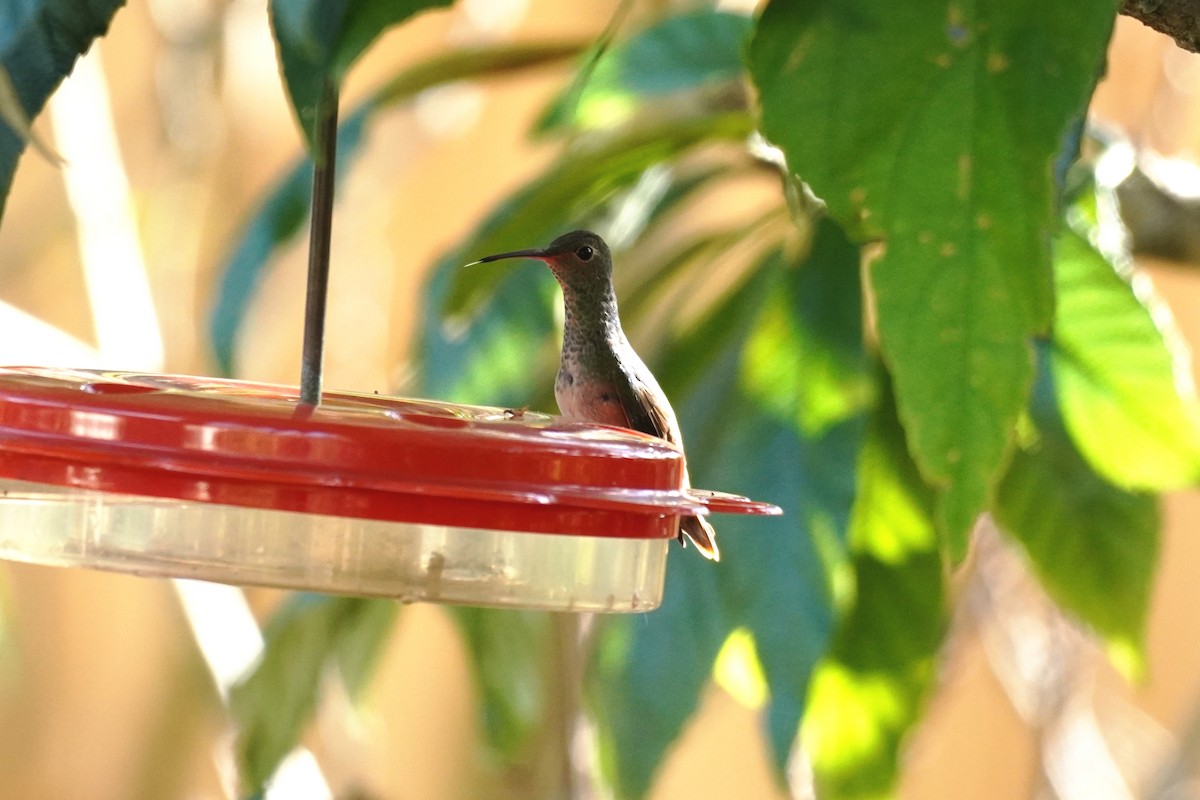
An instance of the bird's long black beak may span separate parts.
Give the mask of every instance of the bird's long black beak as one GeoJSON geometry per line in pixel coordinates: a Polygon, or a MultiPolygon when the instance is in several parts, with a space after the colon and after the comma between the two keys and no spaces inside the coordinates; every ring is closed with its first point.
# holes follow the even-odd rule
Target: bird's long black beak
{"type": "Polygon", "coordinates": [[[517,258],[526,258],[540,260],[544,260],[549,254],[544,249],[527,249],[491,255],[489,255],[468,264],[466,266],[493,262],[501,260],[517,258]]]}

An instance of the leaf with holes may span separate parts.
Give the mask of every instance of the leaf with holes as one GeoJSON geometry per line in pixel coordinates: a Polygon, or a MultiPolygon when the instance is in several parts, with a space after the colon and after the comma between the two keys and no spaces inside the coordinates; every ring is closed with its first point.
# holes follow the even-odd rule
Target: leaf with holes
{"type": "Polygon", "coordinates": [[[839,221],[862,239],[882,239],[883,251],[871,269],[882,352],[895,380],[901,418],[921,472],[938,489],[937,519],[953,557],[961,558],[975,516],[988,505],[1034,376],[1029,338],[1049,328],[1053,305],[1049,242],[1056,225],[1054,163],[1097,79],[1116,12],[1116,0],[1081,7],[1026,0],[1001,4],[963,4],[941,0],[825,0],[801,4],[773,1],[762,12],[750,49],[750,67],[760,95],[762,131],[785,152],[789,169],[809,183],[839,221]]]}

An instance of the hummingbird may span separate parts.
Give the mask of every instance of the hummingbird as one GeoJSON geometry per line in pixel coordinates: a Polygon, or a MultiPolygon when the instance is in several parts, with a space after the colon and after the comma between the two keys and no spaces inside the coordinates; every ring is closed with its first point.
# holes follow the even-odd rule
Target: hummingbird
{"type": "MultiPolygon", "coordinates": [[[[474,263],[488,263],[504,259],[521,258],[540,260],[548,266],[562,289],[565,317],[561,358],[554,387],[556,401],[563,419],[624,427],[664,439],[682,450],[683,444],[676,416],[657,380],[631,346],[621,326],[612,278],[613,261],[609,247],[597,233],[578,229],[558,237],[546,248],[514,251],[487,256],[474,263]]],[[[713,527],[702,516],[681,516],[678,539],[685,544],[685,535],[705,557],[715,561],[720,559],[713,527]]],[[[691,486],[684,463],[683,488],[691,486]]]]}

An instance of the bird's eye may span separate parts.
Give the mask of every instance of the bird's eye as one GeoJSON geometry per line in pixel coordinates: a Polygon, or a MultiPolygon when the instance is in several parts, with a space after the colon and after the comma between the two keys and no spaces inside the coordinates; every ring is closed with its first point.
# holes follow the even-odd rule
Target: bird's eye
{"type": "Polygon", "coordinates": [[[589,261],[595,252],[591,246],[584,245],[577,250],[576,253],[577,257],[582,261],[589,261]]]}

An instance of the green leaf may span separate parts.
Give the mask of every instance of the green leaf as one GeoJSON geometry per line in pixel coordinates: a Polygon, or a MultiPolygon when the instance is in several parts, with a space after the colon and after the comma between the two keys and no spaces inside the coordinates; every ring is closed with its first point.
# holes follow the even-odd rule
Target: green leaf
{"type": "Polygon", "coordinates": [[[1132,674],[1140,671],[1145,621],[1158,554],[1160,519],[1156,497],[1119,488],[1097,474],[1074,446],[1060,415],[1054,379],[1048,364],[1043,363],[1030,411],[1037,436],[1016,454],[999,488],[995,512],[999,524],[1023,545],[1043,586],[1058,603],[1094,628],[1108,642],[1110,654],[1117,664],[1132,674]]]}
{"type": "Polygon", "coordinates": [[[845,543],[855,492],[855,469],[863,436],[864,414],[875,389],[863,342],[859,251],[831,219],[817,219],[808,252],[786,263],[743,352],[740,381],[743,399],[733,406],[774,419],[775,425],[757,424],[742,433],[740,418],[723,422],[733,446],[719,450],[712,468],[701,461],[695,472],[710,485],[767,499],[784,507],[788,516],[770,520],[736,518],[721,522],[721,531],[732,537],[722,590],[738,584],[737,596],[749,595],[749,606],[737,622],[751,630],[770,694],[767,716],[768,733],[780,777],[785,773],[813,671],[829,644],[837,595],[835,576],[845,569],[845,543]]]}
{"type": "Polygon", "coordinates": [[[915,722],[935,677],[934,659],[946,627],[941,565],[933,521],[933,495],[923,482],[911,458],[889,392],[882,398],[872,419],[858,465],[858,492],[853,511],[850,546],[853,553],[854,600],[839,624],[831,654],[814,676],[802,733],[813,766],[818,795],[829,800],[863,800],[890,797],[903,738],[915,722]]]}
{"type": "Polygon", "coordinates": [[[1049,326],[1053,303],[1048,242],[1055,227],[1053,166],[1063,140],[1097,79],[1116,11],[1116,0],[1080,7],[1025,0],[1001,4],[948,4],[942,1],[830,0],[801,4],[774,1],[762,12],[750,50],[751,70],[760,92],[762,131],[785,152],[789,166],[826,201],[834,217],[861,237],[883,239],[883,254],[871,268],[881,349],[895,380],[900,412],[917,464],[939,492],[937,519],[954,558],[965,554],[967,535],[978,513],[988,504],[1034,375],[1029,339],[1049,326]]]}
{"type": "Polygon", "coordinates": [[[732,626],[720,608],[714,568],[693,553],[677,554],[668,563],[667,589],[660,609],[643,617],[613,619],[604,629],[588,673],[588,703],[596,721],[602,769],[616,789],[618,797],[644,797],[665,753],[695,709],[715,659],[732,626]]]}
{"type": "Polygon", "coordinates": [[[1111,263],[1093,243],[1099,232],[1094,220],[1095,194],[1087,191],[1068,213],[1068,222],[1055,239],[1055,271],[1058,306],[1049,357],[1065,425],[1079,451],[1097,471],[1111,482],[1129,489],[1166,490],[1194,484],[1200,475],[1200,417],[1188,364],[1188,354],[1165,306],[1146,282],[1132,284],[1118,269],[1128,272],[1128,260],[1111,263]]]}
{"type": "Polygon", "coordinates": [[[716,454],[720,464],[698,472],[703,485],[748,494],[783,506],[787,517],[762,519],[739,517],[720,520],[717,526],[724,555],[719,575],[722,602],[736,615],[735,624],[750,629],[770,692],[765,726],[779,776],[784,775],[797,732],[814,669],[829,646],[834,627],[834,607],[837,594],[834,576],[845,567],[845,539],[854,492],[854,468],[862,437],[862,419],[855,417],[832,426],[817,436],[799,437],[794,427],[754,410],[753,402],[743,398],[747,412],[730,421],[728,440],[716,454]]]}
{"type": "Polygon", "coordinates": [[[358,697],[367,687],[372,677],[379,658],[394,628],[400,605],[390,600],[372,599],[339,598],[351,607],[342,617],[344,627],[339,631],[337,645],[334,654],[339,675],[350,697],[358,697]]]}
{"type": "Polygon", "coordinates": [[[570,83],[543,112],[541,116],[534,126],[534,133],[543,133],[559,128],[568,123],[575,115],[581,97],[592,77],[599,61],[605,55],[629,14],[633,4],[631,0],[622,0],[614,11],[606,26],[588,47],[579,59],[580,63],[570,83]]]}
{"type": "MultiPolygon", "coordinates": [[[[221,277],[209,329],[217,363],[222,374],[231,375],[237,371],[233,360],[237,336],[254,292],[261,281],[272,254],[299,233],[310,212],[312,160],[305,156],[275,184],[253,214],[232,254],[220,270],[221,277]]],[[[557,61],[579,51],[580,44],[530,44],[472,48],[441,55],[403,70],[390,79],[372,98],[358,107],[338,128],[338,183],[348,171],[362,143],[366,124],[376,111],[408,99],[426,88],[466,77],[484,74],[492,76],[557,61]]]]}
{"type": "Polygon", "coordinates": [[[687,13],[669,16],[608,49],[594,61],[585,64],[578,85],[574,84],[555,100],[537,127],[543,132],[565,127],[607,127],[626,121],[645,101],[703,86],[739,80],[743,74],[742,47],[751,26],[751,18],[738,14],[702,9],[687,13]]]}
{"type": "Polygon", "coordinates": [[[543,245],[567,229],[564,225],[586,217],[621,190],[633,185],[648,167],[671,160],[690,148],[702,143],[743,139],[753,128],[745,113],[729,113],[716,116],[663,120],[586,141],[568,150],[540,176],[491,213],[468,241],[440,263],[439,270],[455,270],[451,285],[440,306],[444,313],[461,316],[473,314],[501,281],[505,270],[499,267],[458,270],[458,266],[491,253],[543,245]]]}
{"type": "Polygon", "coordinates": [[[61,164],[62,160],[45,139],[32,128],[32,120],[28,117],[22,104],[17,95],[16,88],[7,70],[0,66],[0,121],[21,139],[25,144],[30,145],[45,159],[56,166],[61,164]]]}
{"type": "MultiPolygon", "coordinates": [[[[690,553],[673,555],[668,561],[667,590],[661,607],[641,620],[617,619],[603,629],[587,679],[589,706],[596,719],[603,769],[622,797],[641,797],[647,792],[659,764],[694,710],[721,646],[736,624],[724,608],[718,583],[720,570],[732,561],[727,554],[718,568],[690,553]]],[[[715,458],[725,416],[720,409],[734,406],[740,355],[775,267],[760,272],[732,294],[689,334],[674,345],[657,374],[669,396],[683,399],[675,404],[684,427],[694,480],[704,458],[715,458]]],[[[720,540],[725,548],[728,536],[720,540]]]]}
{"type": "MultiPolygon", "coordinates": [[[[313,162],[306,157],[301,159],[271,191],[250,220],[232,254],[223,266],[215,304],[209,322],[209,333],[218,367],[223,375],[233,375],[237,369],[234,360],[238,332],[273,252],[300,232],[310,215],[313,162]]],[[[336,177],[339,183],[362,144],[365,124],[373,109],[369,103],[357,109],[338,129],[336,177]]]]}
{"type": "Polygon", "coordinates": [[[270,0],[270,15],[281,67],[289,96],[310,150],[315,140],[318,105],[328,81],[338,87],[353,62],[384,30],[428,9],[450,5],[451,0],[270,0]]]}
{"type": "Polygon", "coordinates": [[[296,745],[315,709],[324,672],[335,663],[342,669],[349,690],[361,689],[399,608],[395,602],[319,595],[303,594],[294,596],[273,617],[265,633],[266,645],[262,660],[246,678],[231,690],[230,708],[238,729],[237,752],[244,788],[251,793],[261,790],[283,759],[296,745]]]}
{"type": "Polygon", "coordinates": [[[550,617],[546,613],[462,607],[455,607],[452,612],[464,637],[479,694],[486,742],[496,755],[509,762],[516,761],[538,734],[544,719],[546,699],[544,687],[547,652],[551,636],[550,617]]]}
{"type": "Polygon", "coordinates": [[[106,33],[112,17],[123,4],[123,0],[16,0],[0,6],[0,70],[6,72],[10,84],[4,117],[11,122],[0,123],[0,213],[2,213],[19,158],[29,138],[29,132],[12,127],[12,121],[32,119],[40,112],[49,96],[73,67],[78,57],[88,50],[94,39],[106,33]]]}
{"type": "Polygon", "coordinates": [[[858,248],[849,242],[840,228],[826,217],[817,222],[806,261],[789,268],[789,286],[768,304],[758,332],[748,345],[744,367],[746,384],[750,393],[785,419],[792,418],[800,431],[816,433],[866,408],[874,385],[862,341],[863,310],[858,248]]]}
{"type": "Polygon", "coordinates": [[[421,322],[419,390],[431,395],[459,401],[522,406],[546,397],[553,381],[555,308],[561,302],[553,279],[542,265],[476,265],[464,269],[462,265],[487,254],[546,244],[562,232],[579,226],[604,203],[636,183],[645,170],[706,139],[746,134],[749,122],[743,114],[629,132],[606,141],[588,154],[570,153],[492,212],[464,244],[440,260],[425,291],[424,309],[452,314],[448,320],[430,317],[421,322]]]}
{"type": "MultiPolygon", "coordinates": [[[[817,430],[801,436],[794,366],[801,352],[818,360],[827,356],[823,348],[838,349],[847,360],[846,373],[863,363],[858,285],[858,252],[830,221],[824,221],[810,250],[788,262],[775,252],[679,341],[668,346],[659,376],[668,394],[676,398],[689,456],[689,469],[697,485],[744,493],[783,505],[788,516],[769,519],[733,517],[715,520],[725,557],[718,566],[694,557],[672,557],[668,569],[668,589],[662,608],[645,620],[618,625],[610,633],[589,682],[599,723],[604,761],[622,796],[639,797],[647,792],[660,761],[693,712],[720,648],[735,627],[745,628],[752,636],[771,696],[765,723],[781,774],[796,734],[812,668],[825,651],[834,622],[830,573],[840,564],[854,488],[853,473],[861,435],[860,408],[848,401],[817,430]],[[778,392],[764,393],[746,362],[751,351],[764,361],[779,360],[778,392]]],[[[835,395],[840,387],[827,385],[821,389],[835,395]]]]}
{"type": "MultiPolygon", "coordinates": [[[[419,337],[417,390],[425,395],[457,402],[473,402],[514,408],[526,406],[543,407],[538,401],[547,397],[553,382],[557,346],[551,339],[556,328],[554,308],[560,302],[552,276],[539,264],[524,264],[506,273],[482,309],[469,322],[443,321],[433,316],[422,322],[419,337]]],[[[461,270],[453,257],[443,260],[425,288],[425,309],[437,309],[444,301],[456,272],[461,270]]],[[[535,240],[540,243],[551,240],[545,234],[535,240]]],[[[488,267],[470,267],[467,271],[484,270],[488,267]]]]}

